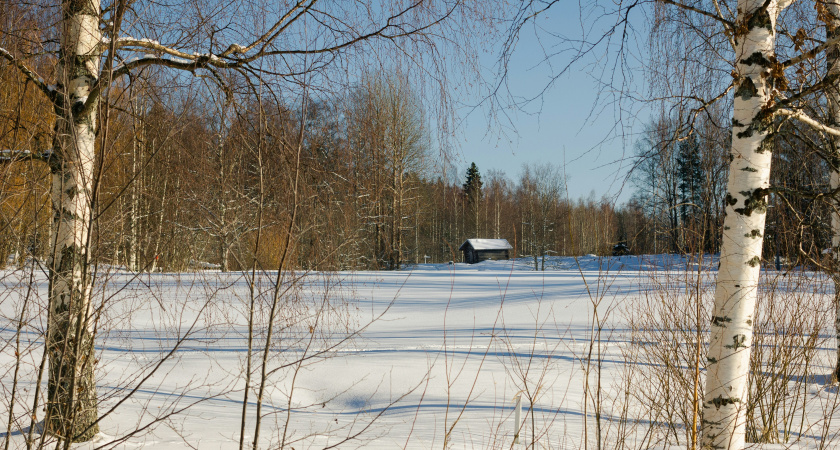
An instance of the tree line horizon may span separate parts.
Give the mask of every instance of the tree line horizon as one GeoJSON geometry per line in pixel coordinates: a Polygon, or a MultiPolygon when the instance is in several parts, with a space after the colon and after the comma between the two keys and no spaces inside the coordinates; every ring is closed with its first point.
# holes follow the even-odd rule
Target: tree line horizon
{"type": "MultiPolygon", "coordinates": [[[[197,96],[189,102],[173,94],[167,102],[150,81],[126,95],[131,101],[115,106],[111,147],[102,181],[102,214],[94,233],[94,261],[140,271],[188,271],[212,266],[227,270],[244,270],[253,255],[256,226],[258,165],[265,169],[264,237],[256,256],[263,267],[274,267],[283,251],[284,224],[289,220],[295,202],[292,176],[279,169],[297,164],[301,178],[290,260],[295,268],[313,270],[391,270],[418,263],[460,261],[459,245],[468,238],[503,238],[512,242],[515,257],[611,255],[616,245],[624,244],[631,254],[719,252],[730,130],[701,123],[689,134],[679,136],[679,119],[662,116],[646,126],[634,145],[635,165],[624,189],[633,188],[632,198],[618,206],[609,196],[569,199],[566,185],[575,181],[551,162],[524,164],[515,179],[496,169],[481,173],[479,160],[462,173],[447,155],[434,155],[426,112],[412,85],[402,76],[367,76],[344,95],[292,105],[233,96],[197,96]]],[[[0,232],[0,264],[22,262],[28,256],[44,258],[48,250],[50,219],[46,168],[31,165],[18,173],[4,172],[3,228],[0,232]]],[[[816,260],[830,244],[829,211],[803,199],[801,209],[770,208],[764,255],[796,261],[801,255],[797,243],[805,236],[816,260]],[[803,234],[803,217],[809,221],[803,234]]],[[[827,185],[824,168],[790,146],[779,146],[774,183],[794,186],[807,176],[811,183],[827,185]]],[[[14,135],[8,127],[4,134],[9,148],[14,147],[14,135]]],[[[24,89],[14,102],[33,101],[24,89]]]]}

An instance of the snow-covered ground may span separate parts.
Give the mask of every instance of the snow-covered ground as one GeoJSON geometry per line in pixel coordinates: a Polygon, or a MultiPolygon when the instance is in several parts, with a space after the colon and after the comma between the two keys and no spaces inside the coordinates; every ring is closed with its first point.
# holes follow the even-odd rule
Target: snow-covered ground
{"type": "MultiPolygon", "coordinates": [[[[548,258],[545,271],[534,271],[532,259],[465,264],[422,264],[401,272],[302,273],[282,298],[275,324],[262,411],[261,448],[327,448],[512,448],[515,396],[524,397],[522,444],[536,440],[538,448],[584,448],[584,439],[597,446],[599,433],[606,448],[654,448],[668,432],[670,443],[685,445],[691,418],[678,422],[668,407],[649,404],[643,399],[686,391],[683,385],[659,393],[657,380],[667,365],[651,357],[658,348],[672,348],[654,338],[664,325],[650,327],[650,318],[678,312],[697,291],[708,307],[711,278],[717,260],[695,261],[676,256],[548,258]]],[[[102,310],[97,341],[101,432],[95,441],[77,448],[237,448],[240,434],[248,328],[249,283],[245,274],[208,272],[188,274],[134,274],[119,272],[102,275],[95,297],[102,310]]],[[[24,448],[41,356],[46,292],[46,277],[38,274],[17,347],[17,321],[29,285],[26,271],[0,271],[1,352],[0,371],[3,393],[0,428],[15,448],[24,448]],[[16,365],[15,351],[21,355],[11,431],[6,431],[16,365]]],[[[799,393],[807,413],[784,425],[799,449],[839,444],[840,421],[835,390],[826,383],[832,356],[831,316],[826,319],[806,368],[785,367],[786,384],[799,393]]],[[[784,274],[766,271],[764,297],[796,292],[813,307],[830,303],[826,285],[819,276],[784,274]]],[[[258,279],[252,387],[259,381],[272,279],[270,273],[258,279]]],[[[673,364],[691,382],[691,326],[682,325],[671,347],[690,356],[673,364]]],[[[246,445],[254,436],[256,389],[249,392],[245,429],[246,445]]],[[[797,316],[788,310],[770,316],[797,316]]],[[[785,443],[763,448],[790,448],[785,443]]]]}

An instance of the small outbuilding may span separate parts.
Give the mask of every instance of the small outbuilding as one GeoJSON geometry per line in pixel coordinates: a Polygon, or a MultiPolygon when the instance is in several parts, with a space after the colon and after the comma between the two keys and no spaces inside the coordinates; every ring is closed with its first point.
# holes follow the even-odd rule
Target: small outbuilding
{"type": "Polygon", "coordinates": [[[463,252],[464,256],[464,262],[470,264],[477,263],[486,260],[508,260],[510,257],[510,252],[513,248],[506,239],[468,239],[460,246],[459,250],[463,252]]]}

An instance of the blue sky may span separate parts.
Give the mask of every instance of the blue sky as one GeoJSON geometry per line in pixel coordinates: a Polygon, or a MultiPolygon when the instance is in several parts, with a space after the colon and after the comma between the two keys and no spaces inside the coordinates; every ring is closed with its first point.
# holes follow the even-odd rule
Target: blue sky
{"type": "MultiPolygon", "coordinates": [[[[612,89],[603,87],[603,74],[623,76],[630,75],[635,79],[628,87],[635,91],[644,91],[643,75],[637,70],[623,71],[603,70],[615,60],[615,53],[602,48],[579,61],[540,96],[540,92],[549,84],[552,75],[568,63],[569,55],[562,53],[549,59],[551,67],[544,62],[544,53],[555,51],[557,40],[546,34],[552,30],[562,30],[566,36],[577,37],[584,32],[590,33],[591,40],[609,21],[582,26],[577,3],[563,3],[557,5],[532,28],[523,33],[510,64],[508,87],[515,99],[539,97],[522,108],[506,108],[502,111],[508,117],[500,119],[500,124],[488,121],[485,110],[462,107],[463,126],[457,140],[458,150],[455,160],[460,173],[464,173],[471,162],[475,162],[483,174],[492,169],[504,171],[509,178],[516,180],[524,163],[550,162],[565,168],[569,198],[575,199],[595,194],[596,198],[610,196],[620,203],[630,198],[633,187],[624,181],[631,161],[634,132],[640,129],[646,119],[643,105],[622,100],[622,112],[618,111],[612,89]]],[[[482,56],[482,63],[490,78],[498,58],[498,52],[482,56]]],[[[629,65],[639,67],[638,51],[630,49],[629,65]]],[[[645,36],[642,23],[635,31],[637,40],[645,36]]],[[[645,45],[637,42],[630,45],[645,45]]]]}

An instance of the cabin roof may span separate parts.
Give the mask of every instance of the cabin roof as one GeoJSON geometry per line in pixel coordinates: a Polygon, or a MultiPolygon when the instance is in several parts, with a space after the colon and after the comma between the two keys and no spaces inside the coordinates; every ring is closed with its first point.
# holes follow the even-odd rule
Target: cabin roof
{"type": "Polygon", "coordinates": [[[475,250],[509,250],[513,248],[506,239],[468,239],[460,246],[459,250],[463,251],[467,247],[468,243],[475,250]]]}

